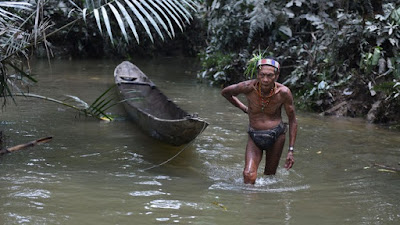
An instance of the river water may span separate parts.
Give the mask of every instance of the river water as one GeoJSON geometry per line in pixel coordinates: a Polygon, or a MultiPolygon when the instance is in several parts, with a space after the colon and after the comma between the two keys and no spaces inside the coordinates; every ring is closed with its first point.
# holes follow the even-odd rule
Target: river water
{"type": "MultiPolygon", "coordinates": [[[[38,99],[17,97],[17,105],[10,103],[0,114],[0,128],[7,136],[7,147],[48,136],[54,136],[51,142],[0,157],[0,224],[294,224],[298,225],[327,224],[400,224],[400,174],[376,167],[374,162],[395,167],[400,167],[400,136],[398,132],[367,123],[360,119],[321,117],[314,114],[297,112],[299,126],[294,168],[289,171],[283,170],[284,153],[276,177],[262,177],[263,161],[259,170],[259,178],[254,186],[243,184],[241,175],[244,164],[244,150],[247,139],[247,117],[220,96],[220,89],[195,81],[197,66],[193,59],[179,58],[161,58],[150,60],[138,60],[134,62],[144,71],[163,92],[189,113],[195,112],[210,123],[209,127],[186,149],[169,163],[149,170],[145,169],[161,163],[178,153],[182,147],[171,147],[153,140],[142,133],[139,128],[127,120],[122,107],[118,106],[110,111],[121,117],[112,123],[85,117],[66,107],[38,99]]],[[[33,67],[39,83],[30,88],[31,93],[39,94],[58,99],[67,99],[65,95],[74,95],[90,103],[113,83],[113,70],[119,61],[95,60],[53,60],[51,66],[45,61],[35,61],[33,67]]]]}

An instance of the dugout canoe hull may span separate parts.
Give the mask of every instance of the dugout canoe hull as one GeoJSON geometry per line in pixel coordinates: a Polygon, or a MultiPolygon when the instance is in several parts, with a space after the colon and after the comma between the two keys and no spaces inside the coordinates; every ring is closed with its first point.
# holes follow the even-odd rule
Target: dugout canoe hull
{"type": "Polygon", "coordinates": [[[195,114],[192,115],[183,110],[172,101],[166,97],[144,73],[136,66],[128,61],[124,61],[116,67],[114,73],[115,83],[117,84],[119,94],[122,100],[126,111],[132,120],[144,131],[150,136],[162,142],[176,146],[179,146],[190,142],[196,138],[209,124],[195,114]]]}

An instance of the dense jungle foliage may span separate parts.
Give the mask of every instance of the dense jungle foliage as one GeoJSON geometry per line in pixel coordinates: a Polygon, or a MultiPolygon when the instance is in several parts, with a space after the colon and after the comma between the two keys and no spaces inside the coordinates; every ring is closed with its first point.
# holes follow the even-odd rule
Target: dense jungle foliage
{"type": "Polygon", "coordinates": [[[43,57],[116,57],[127,58],[162,54],[173,55],[182,54],[200,57],[202,68],[198,75],[199,79],[218,86],[222,86],[248,79],[244,74],[247,63],[254,53],[263,52],[278,59],[283,67],[279,81],[290,87],[295,95],[298,107],[328,114],[348,116],[366,116],[369,121],[380,123],[400,121],[400,116],[396,110],[400,105],[400,58],[399,54],[400,22],[400,2],[384,0],[212,0],[186,1],[166,0],[160,1],[144,0],[140,1],[122,0],[117,1],[93,0],[78,1],[66,0],[51,1],[39,0],[30,0],[9,2],[0,0],[0,49],[2,57],[0,63],[0,91],[4,97],[9,92],[10,82],[15,77],[9,68],[26,78],[36,81],[27,72],[25,59],[33,55],[43,57]]]}
{"type": "Polygon", "coordinates": [[[291,88],[296,97],[299,106],[326,114],[350,116],[366,116],[370,122],[382,122],[399,121],[400,116],[397,112],[400,105],[400,58],[399,53],[400,25],[400,3],[395,1],[375,0],[266,0],[215,0],[206,2],[207,11],[202,15],[207,27],[207,48],[200,54],[204,70],[198,75],[216,84],[225,85],[247,79],[243,74],[247,62],[253,53],[261,51],[278,59],[282,66],[280,81],[291,88]]]}

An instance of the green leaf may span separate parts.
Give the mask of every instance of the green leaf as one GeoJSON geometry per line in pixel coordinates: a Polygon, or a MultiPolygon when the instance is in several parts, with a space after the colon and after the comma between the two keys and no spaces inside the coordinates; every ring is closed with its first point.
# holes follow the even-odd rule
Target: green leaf
{"type": "Polygon", "coordinates": [[[111,4],[109,4],[109,6],[115,17],[117,21],[121,31],[126,41],[127,43],[128,41],[128,37],[126,32],[124,23],[117,9],[111,4]]]}
{"type": "Polygon", "coordinates": [[[179,16],[178,15],[178,19],[175,15],[173,11],[171,11],[171,9],[166,5],[165,5],[163,1],[157,1],[157,3],[162,9],[166,11],[169,16],[174,20],[176,24],[180,29],[182,32],[183,30],[183,26],[182,28],[181,23],[183,24],[183,22],[179,16]]]}
{"type": "Polygon", "coordinates": [[[294,0],[294,4],[295,3],[297,7],[301,7],[303,2],[305,1],[303,0],[294,0]]]}
{"type": "Polygon", "coordinates": [[[0,15],[4,21],[4,19],[7,19],[11,21],[14,21],[18,19],[19,20],[23,21],[24,19],[17,15],[2,9],[0,4],[0,15]]]}
{"type": "Polygon", "coordinates": [[[245,74],[247,78],[253,78],[257,77],[257,62],[261,59],[265,57],[265,54],[267,50],[264,50],[262,53],[261,50],[258,50],[258,52],[252,55],[254,56],[248,61],[246,70],[245,70],[244,74],[245,74]]]}
{"type": "Polygon", "coordinates": [[[128,24],[131,30],[134,35],[137,42],[139,45],[139,37],[134,24],[132,20],[132,19],[127,11],[123,5],[118,1],[116,1],[117,5],[124,16],[124,17],[128,24]]]}
{"type": "Polygon", "coordinates": [[[188,6],[194,11],[197,12],[196,8],[192,5],[198,6],[197,5],[194,1],[188,0],[182,0],[182,2],[186,4],[188,6]]]}
{"type": "Polygon", "coordinates": [[[111,26],[107,12],[104,6],[101,6],[101,10],[105,26],[106,26],[107,32],[110,38],[112,44],[114,44],[113,39],[112,31],[111,30],[111,26]]]}
{"type": "Polygon", "coordinates": [[[189,19],[184,12],[182,12],[178,6],[180,4],[177,2],[173,2],[176,4],[173,4],[169,1],[167,0],[162,1],[167,4],[165,5],[170,8],[176,16],[178,16],[182,23],[183,25],[183,19],[182,21],[181,16],[185,18],[184,19],[189,23],[190,22],[189,19]]]}
{"type": "Polygon", "coordinates": [[[159,35],[164,42],[164,35],[163,37],[162,33],[157,24],[152,17],[142,6],[138,1],[133,1],[133,2],[137,7],[140,11],[147,19],[152,24],[156,31],[159,35]]]}
{"type": "Polygon", "coordinates": [[[126,2],[128,6],[134,14],[139,20],[143,26],[152,42],[154,42],[151,32],[147,24],[147,23],[143,17],[134,6],[129,0],[125,0],[125,2],[126,2]]]}
{"type": "Polygon", "coordinates": [[[391,17],[399,26],[400,24],[400,6],[398,9],[394,9],[392,13],[391,12],[391,17]]]}
{"type": "Polygon", "coordinates": [[[8,65],[9,65],[23,76],[36,83],[38,81],[32,77],[32,76],[28,74],[20,68],[12,63],[12,62],[7,61],[7,62],[4,63],[8,65]]]}
{"type": "Polygon", "coordinates": [[[175,3],[171,5],[175,8],[176,8],[179,13],[183,16],[184,16],[188,24],[190,23],[190,19],[193,19],[190,13],[180,2],[175,0],[174,2],[175,3]]]}
{"type": "Polygon", "coordinates": [[[82,14],[85,24],[86,22],[86,20],[87,8],[85,8],[82,10],[82,14]]]}
{"type": "Polygon", "coordinates": [[[7,1],[4,1],[0,2],[0,7],[16,8],[26,10],[33,10],[30,8],[32,5],[32,4],[25,2],[17,2],[7,1]]]}
{"type": "MultiPolygon", "coordinates": [[[[155,16],[157,20],[161,25],[167,33],[170,38],[172,38],[171,32],[169,31],[167,26],[163,20],[157,12],[158,11],[156,11],[145,2],[147,1],[142,1],[141,4],[142,4],[155,16]]],[[[167,18],[168,20],[168,17],[167,18]]]]}
{"type": "Polygon", "coordinates": [[[290,27],[286,26],[280,26],[279,28],[279,32],[280,31],[286,35],[286,36],[291,37],[292,37],[292,29],[291,31],[290,27]]]}
{"type": "Polygon", "coordinates": [[[371,65],[375,66],[377,65],[379,60],[381,56],[380,53],[381,55],[381,51],[380,47],[375,47],[374,50],[374,54],[373,52],[372,58],[371,65]]]}
{"type": "Polygon", "coordinates": [[[175,36],[175,32],[172,24],[170,19],[169,18],[164,12],[158,5],[153,2],[155,1],[150,1],[149,3],[157,10],[161,13],[164,19],[167,20],[169,28],[170,28],[170,31],[173,38],[175,36]]]}
{"type": "Polygon", "coordinates": [[[98,9],[94,9],[93,11],[97,25],[100,32],[102,35],[102,30],[100,18],[98,9]]]}
{"type": "Polygon", "coordinates": [[[318,89],[320,90],[324,90],[329,88],[329,87],[327,82],[323,80],[324,81],[321,81],[318,85],[318,89]]]}

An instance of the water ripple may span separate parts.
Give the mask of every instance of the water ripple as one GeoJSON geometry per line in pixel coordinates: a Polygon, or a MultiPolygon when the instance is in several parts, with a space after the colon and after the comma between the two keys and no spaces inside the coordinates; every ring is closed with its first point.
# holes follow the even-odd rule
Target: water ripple
{"type": "Polygon", "coordinates": [[[156,181],[143,181],[141,182],[136,182],[136,184],[147,185],[153,185],[162,186],[162,184],[160,182],[156,181]]]}
{"type": "Polygon", "coordinates": [[[198,204],[196,203],[192,203],[184,202],[177,200],[165,200],[163,199],[159,200],[154,200],[147,204],[152,208],[171,209],[179,209],[183,206],[188,206],[193,208],[197,208],[198,204]]]}
{"type": "Polygon", "coordinates": [[[136,192],[132,192],[128,194],[135,197],[142,196],[146,197],[150,196],[163,195],[170,195],[170,193],[167,193],[159,191],[134,191],[136,192]]]}
{"type": "Polygon", "coordinates": [[[21,191],[11,194],[10,198],[11,197],[22,197],[32,199],[46,198],[50,198],[51,194],[51,192],[47,190],[40,189],[34,190],[30,189],[26,189],[22,191],[21,191]]]}
{"type": "Polygon", "coordinates": [[[268,192],[272,193],[281,192],[294,192],[296,191],[309,189],[311,187],[308,185],[304,185],[289,187],[280,187],[272,188],[264,186],[248,185],[232,185],[231,183],[219,182],[214,184],[209,187],[209,190],[218,190],[237,191],[241,191],[262,192],[268,192]]]}

